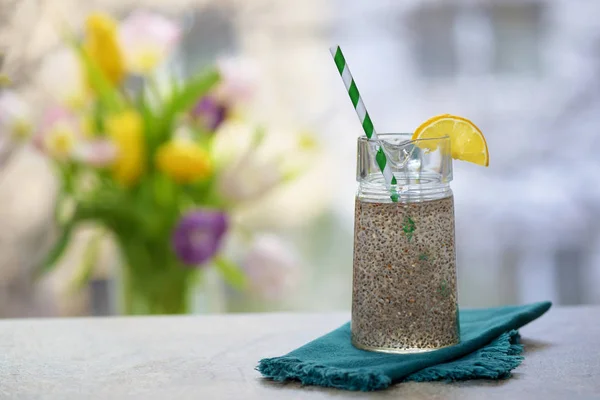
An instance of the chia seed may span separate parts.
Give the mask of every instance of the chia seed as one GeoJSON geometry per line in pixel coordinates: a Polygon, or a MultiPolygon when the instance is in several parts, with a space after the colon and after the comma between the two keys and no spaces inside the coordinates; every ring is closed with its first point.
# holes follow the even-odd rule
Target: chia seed
{"type": "Polygon", "coordinates": [[[442,199],[410,203],[380,203],[363,201],[357,198],[355,209],[352,321],[352,341],[355,346],[369,350],[397,352],[431,350],[459,343],[456,265],[454,241],[454,215],[453,196],[442,199]]]}

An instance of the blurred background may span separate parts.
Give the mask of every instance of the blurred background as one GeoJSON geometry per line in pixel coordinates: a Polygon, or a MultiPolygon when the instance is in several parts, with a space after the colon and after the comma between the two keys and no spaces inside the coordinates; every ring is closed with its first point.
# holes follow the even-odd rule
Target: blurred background
{"type": "MultiPolygon", "coordinates": [[[[194,313],[287,310],[341,310],[350,308],[356,139],[362,132],[327,49],[334,44],[341,45],[378,132],[410,132],[428,117],[442,113],[460,114],[473,120],[487,136],[491,160],[489,169],[455,161],[453,189],[455,193],[460,305],[487,306],[545,300],[561,304],[600,303],[600,159],[595,146],[600,146],[600,21],[600,3],[581,0],[408,0],[402,1],[274,0],[173,0],[169,2],[113,0],[0,0],[0,68],[35,113],[49,102],[47,63],[64,46],[56,30],[64,24],[81,31],[88,13],[100,10],[120,19],[139,9],[160,13],[181,25],[182,36],[169,64],[183,73],[211,64],[221,56],[241,57],[251,63],[256,94],[247,111],[256,121],[277,127],[277,132],[309,132],[315,147],[320,149],[302,177],[244,213],[249,225],[265,234],[253,253],[262,275],[254,293],[240,293],[224,284],[218,274],[207,273],[194,298],[194,313]]],[[[97,254],[94,270],[84,286],[72,289],[89,232],[80,230],[56,269],[39,279],[33,272],[57,239],[52,213],[59,187],[46,159],[30,146],[8,144],[4,134],[0,192],[0,317],[108,315],[117,313],[115,281],[119,279],[117,249],[107,242],[97,254]]],[[[69,77],[66,69],[49,79],[55,86],[69,77]]]]}

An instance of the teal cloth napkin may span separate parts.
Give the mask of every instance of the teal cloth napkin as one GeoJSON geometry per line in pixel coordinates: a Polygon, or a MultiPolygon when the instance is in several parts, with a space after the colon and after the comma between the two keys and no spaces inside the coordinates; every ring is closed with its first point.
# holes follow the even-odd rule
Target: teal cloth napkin
{"type": "Polygon", "coordinates": [[[461,331],[461,342],[456,345],[429,352],[412,354],[392,354],[364,351],[353,347],[350,341],[350,322],[335,330],[281,357],[262,359],[256,369],[264,376],[279,381],[298,380],[304,384],[339,388],[348,390],[373,391],[387,388],[390,384],[405,381],[467,380],[465,379],[501,379],[510,376],[510,371],[518,366],[523,358],[520,354],[522,350],[517,329],[541,316],[551,307],[550,301],[527,305],[482,309],[461,310],[459,314],[461,331]]]}

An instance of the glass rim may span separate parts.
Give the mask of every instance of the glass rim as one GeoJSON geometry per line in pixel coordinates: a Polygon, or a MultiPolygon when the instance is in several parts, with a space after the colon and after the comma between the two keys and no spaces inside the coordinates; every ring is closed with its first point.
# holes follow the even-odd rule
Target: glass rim
{"type": "Polygon", "coordinates": [[[391,138],[389,139],[407,137],[407,141],[401,144],[407,144],[419,142],[449,140],[451,136],[447,135],[432,138],[412,139],[413,133],[377,133],[378,139],[369,139],[364,135],[359,136],[358,139],[359,142],[390,142],[384,139],[391,138]]]}

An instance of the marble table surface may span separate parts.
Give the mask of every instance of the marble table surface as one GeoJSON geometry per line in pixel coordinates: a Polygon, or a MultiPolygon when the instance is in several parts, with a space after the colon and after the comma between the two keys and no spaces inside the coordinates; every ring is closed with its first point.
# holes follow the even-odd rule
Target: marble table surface
{"type": "Polygon", "coordinates": [[[541,318],[521,330],[525,347],[523,364],[515,370],[512,378],[502,381],[471,381],[455,383],[405,383],[377,393],[361,393],[302,386],[296,383],[280,384],[263,379],[254,369],[259,358],[280,355],[338,326],[349,319],[349,313],[294,313],[248,314],[203,316],[0,320],[0,399],[304,399],[374,398],[431,399],[586,399],[600,397],[600,307],[553,308],[541,318]]]}

